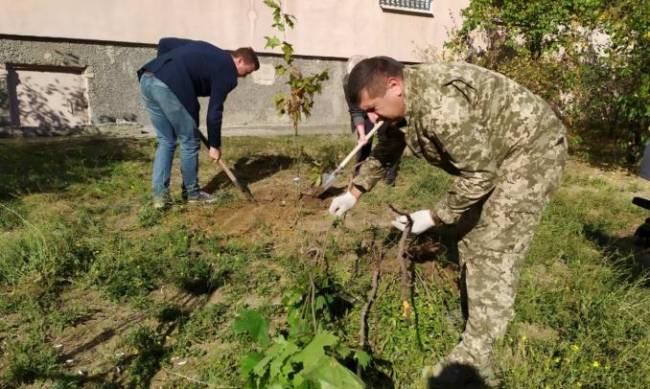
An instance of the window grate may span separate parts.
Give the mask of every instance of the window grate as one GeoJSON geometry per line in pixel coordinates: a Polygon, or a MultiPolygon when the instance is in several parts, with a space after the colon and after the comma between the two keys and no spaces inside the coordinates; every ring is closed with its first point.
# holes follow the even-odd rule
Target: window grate
{"type": "Polygon", "coordinates": [[[387,10],[403,11],[404,12],[417,13],[430,15],[432,14],[431,7],[432,0],[379,0],[379,4],[382,9],[387,10]]]}

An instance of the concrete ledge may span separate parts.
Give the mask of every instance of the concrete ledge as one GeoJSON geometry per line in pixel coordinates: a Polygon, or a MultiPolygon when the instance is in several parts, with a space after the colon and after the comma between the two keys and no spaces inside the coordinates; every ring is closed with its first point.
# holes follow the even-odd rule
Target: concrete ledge
{"type": "MultiPolygon", "coordinates": [[[[0,138],[25,138],[48,137],[99,136],[126,138],[155,138],[155,130],[150,126],[142,126],[138,124],[105,124],[107,125],[90,126],[71,128],[4,127],[0,127],[0,138]]],[[[270,136],[293,135],[293,128],[289,126],[235,126],[233,127],[224,127],[221,134],[225,137],[232,136],[270,136]]],[[[305,125],[299,128],[299,135],[314,135],[321,134],[339,135],[349,133],[349,127],[346,123],[345,124],[305,125]]],[[[201,130],[205,133],[205,127],[201,130]]]]}

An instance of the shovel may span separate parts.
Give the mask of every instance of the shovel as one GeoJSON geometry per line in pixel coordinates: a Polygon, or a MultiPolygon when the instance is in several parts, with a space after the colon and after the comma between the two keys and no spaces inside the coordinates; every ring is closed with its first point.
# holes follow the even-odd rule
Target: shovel
{"type": "MultiPolygon", "coordinates": [[[[322,195],[324,193],[334,184],[336,180],[336,176],[347,164],[352,158],[364,145],[358,143],[356,146],[346,157],[338,166],[335,170],[330,173],[326,173],[322,174],[321,179],[321,185],[318,191],[318,195],[322,195]]],[[[374,126],[372,130],[366,135],[366,139],[369,141],[372,137],[384,123],[383,121],[378,121],[374,126]]]]}
{"type": "MultiPolygon", "coordinates": [[[[244,193],[248,200],[252,202],[256,202],[248,186],[240,182],[232,172],[220,158],[217,162],[221,168],[226,174],[233,184],[244,193]]],[[[202,132],[197,129],[196,131],[204,145],[209,148],[208,140],[202,132]]]]}

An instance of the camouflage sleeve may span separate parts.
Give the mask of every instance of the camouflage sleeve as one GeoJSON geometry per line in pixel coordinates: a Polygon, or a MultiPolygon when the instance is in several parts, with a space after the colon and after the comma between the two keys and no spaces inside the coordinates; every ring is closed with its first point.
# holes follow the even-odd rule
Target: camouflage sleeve
{"type": "Polygon", "coordinates": [[[353,179],[352,184],[364,192],[370,191],[381,178],[385,177],[387,170],[395,164],[400,159],[406,145],[405,140],[404,132],[395,126],[384,125],[376,132],[377,143],[371,154],[362,164],[359,175],[353,179]]]}
{"type": "Polygon", "coordinates": [[[434,209],[434,213],[445,225],[457,222],[463,213],[486,196],[494,189],[497,176],[497,166],[490,143],[490,131],[481,123],[485,123],[480,116],[480,111],[474,108],[475,103],[468,99],[469,93],[462,94],[456,90],[452,90],[443,96],[437,114],[438,126],[434,126],[437,137],[449,156],[450,162],[457,170],[459,174],[450,187],[445,198],[444,197],[434,209]]]}

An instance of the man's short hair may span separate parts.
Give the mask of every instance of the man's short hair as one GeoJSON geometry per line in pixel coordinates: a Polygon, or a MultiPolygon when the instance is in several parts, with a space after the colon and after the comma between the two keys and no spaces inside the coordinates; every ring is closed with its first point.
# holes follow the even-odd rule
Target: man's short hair
{"type": "Polygon", "coordinates": [[[254,50],[250,47],[241,47],[231,53],[234,58],[242,58],[245,63],[254,65],[256,70],[258,70],[260,66],[258,58],[254,50]]]}
{"type": "Polygon", "coordinates": [[[348,81],[348,91],[351,103],[358,105],[360,101],[361,91],[365,89],[370,97],[382,96],[386,91],[386,78],[391,77],[403,77],[403,69],[404,65],[391,57],[383,56],[378,56],[365,59],[361,61],[355,66],[350,74],[348,81]]]}

